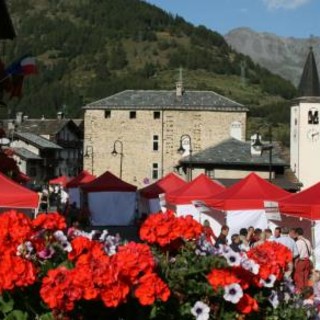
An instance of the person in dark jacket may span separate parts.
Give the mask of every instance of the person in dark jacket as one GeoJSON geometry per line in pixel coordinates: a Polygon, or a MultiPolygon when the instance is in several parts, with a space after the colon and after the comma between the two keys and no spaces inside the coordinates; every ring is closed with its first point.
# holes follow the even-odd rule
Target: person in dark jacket
{"type": "Polygon", "coordinates": [[[219,245],[227,245],[228,239],[227,241],[227,237],[229,232],[229,227],[227,225],[223,225],[221,228],[221,230],[220,234],[217,239],[215,245],[215,247],[219,248],[219,245]]]}

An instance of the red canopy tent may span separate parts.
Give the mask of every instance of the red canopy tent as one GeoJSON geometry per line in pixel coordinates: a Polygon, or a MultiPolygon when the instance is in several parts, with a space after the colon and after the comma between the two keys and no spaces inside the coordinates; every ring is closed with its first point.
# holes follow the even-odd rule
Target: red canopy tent
{"type": "Polygon", "coordinates": [[[232,210],[261,209],[265,208],[265,201],[277,201],[289,195],[288,192],[276,186],[260,177],[254,173],[250,173],[248,176],[224,191],[205,201],[208,206],[216,208],[220,210],[232,210]]]}
{"type": "Polygon", "coordinates": [[[281,219],[277,201],[289,195],[289,193],[265,180],[254,173],[250,173],[248,176],[221,193],[205,201],[208,206],[217,210],[224,211],[226,222],[230,229],[229,234],[239,233],[240,228],[247,228],[250,226],[257,228],[264,229],[270,227],[270,220],[281,219]]]}
{"type": "Polygon", "coordinates": [[[96,177],[88,172],[84,170],[77,176],[69,181],[66,185],[68,189],[69,195],[69,200],[71,204],[75,202],[76,207],[80,208],[81,206],[80,191],[80,186],[90,182],[96,179],[96,177]]]}
{"type": "Polygon", "coordinates": [[[80,187],[86,192],[93,192],[114,191],[136,191],[137,187],[126,182],[117,177],[107,170],[106,172],[94,180],[80,187]]]}
{"type": "Polygon", "coordinates": [[[166,175],[166,176],[152,184],[144,188],[139,190],[141,196],[145,198],[150,199],[156,198],[160,195],[159,194],[172,192],[173,191],[185,185],[187,183],[186,182],[175,174],[174,173],[170,173],[166,175]]]}
{"type": "Polygon", "coordinates": [[[160,194],[169,193],[185,185],[187,183],[179,177],[174,173],[170,173],[166,175],[166,176],[152,184],[144,188],[139,191],[140,195],[139,204],[139,211],[142,213],[158,212],[161,210],[161,206],[159,196],[160,194]]]}
{"type": "Polygon", "coordinates": [[[38,208],[39,200],[39,196],[37,193],[30,190],[18,184],[6,176],[0,173],[0,208],[9,208],[30,209],[34,209],[38,208]]]}
{"type": "Polygon", "coordinates": [[[287,214],[301,218],[305,218],[311,220],[320,220],[320,182],[298,193],[293,194],[285,198],[280,201],[280,208],[281,212],[287,214]]]}
{"type": "Polygon", "coordinates": [[[62,176],[49,180],[49,184],[54,184],[63,185],[61,186],[66,187],[67,182],[68,184],[69,178],[66,176],[62,176]]]}
{"type": "Polygon", "coordinates": [[[305,237],[312,241],[312,245],[314,249],[313,253],[315,260],[314,262],[316,269],[320,269],[320,182],[300,192],[285,198],[280,201],[280,209],[283,218],[282,224],[291,227],[299,227],[303,228],[305,237]]]}
{"type": "Polygon", "coordinates": [[[195,200],[204,200],[214,196],[219,193],[225,190],[225,187],[209,178],[204,174],[200,174],[199,176],[190,182],[181,187],[180,188],[166,194],[166,198],[167,202],[173,205],[184,204],[191,204],[195,200]]]}
{"type": "Polygon", "coordinates": [[[92,225],[96,226],[117,225],[128,225],[133,222],[135,217],[136,203],[136,193],[137,187],[126,182],[120,179],[108,171],[89,183],[81,185],[80,187],[86,194],[92,225]]]}
{"type": "Polygon", "coordinates": [[[76,188],[83,184],[88,183],[96,179],[96,176],[93,175],[88,172],[89,171],[83,170],[79,175],[73,178],[68,182],[66,183],[66,187],[69,188],[76,188]]]}

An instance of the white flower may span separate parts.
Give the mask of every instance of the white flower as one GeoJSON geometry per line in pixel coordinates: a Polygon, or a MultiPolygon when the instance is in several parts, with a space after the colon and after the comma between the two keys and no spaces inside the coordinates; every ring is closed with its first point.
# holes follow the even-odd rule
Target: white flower
{"type": "Polygon", "coordinates": [[[226,259],[229,265],[232,266],[239,266],[241,262],[241,255],[239,253],[235,252],[232,250],[229,251],[223,255],[226,259]]]}
{"type": "Polygon", "coordinates": [[[201,301],[197,301],[191,310],[192,316],[193,314],[196,318],[196,320],[208,320],[210,315],[209,316],[210,310],[209,306],[201,301]]]}
{"type": "Polygon", "coordinates": [[[270,274],[266,280],[260,279],[260,284],[261,284],[265,287],[271,288],[273,287],[276,280],[276,276],[272,274],[270,274]]]}
{"type": "Polygon", "coordinates": [[[66,236],[61,230],[56,230],[58,231],[55,231],[53,235],[54,235],[55,239],[61,242],[67,241],[67,237],[66,236]]]}
{"type": "Polygon", "coordinates": [[[22,256],[26,258],[26,259],[30,259],[34,250],[34,249],[31,242],[30,241],[26,241],[18,246],[17,249],[16,255],[18,256],[22,256]]]}
{"type": "Polygon", "coordinates": [[[271,294],[268,299],[273,308],[277,308],[279,304],[279,301],[277,292],[273,290],[271,294]]]}
{"type": "Polygon", "coordinates": [[[101,241],[105,241],[106,238],[108,234],[108,230],[103,230],[102,234],[100,236],[99,240],[101,241]]]}
{"type": "Polygon", "coordinates": [[[70,242],[66,241],[62,241],[61,244],[62,247],[64,251],[69,252],[73,251],[72,250],[72,247],[70,242]]]}
{"type": "Polygon", "coordinates": [[[254,261],[250,259],[244,258],[241,261],[241,265],[245,270],[249,271],[254,274],[257,275],[259,271],[260,267],[261,266],[254,261]]]}
{"type": "Polygon", "coordinates": [[[236,304],[239,302],[243,295],[243,291],[240,285],[238,284],[232,284],[224,287],[224,295],[223,297],[225,300],[230,302],[236,304]]]}

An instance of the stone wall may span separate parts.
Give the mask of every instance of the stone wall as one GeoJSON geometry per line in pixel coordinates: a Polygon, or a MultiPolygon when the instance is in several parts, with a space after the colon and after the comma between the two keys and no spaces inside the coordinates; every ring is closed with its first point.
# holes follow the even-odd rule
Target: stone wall
{"type": "MultiPolygon", "coordinates": [[[[84,153],[88,145],[93,149],[93,158],[84,156],[84,169],[91,171],[93,166],[93,173],[99,175],[108,170],[119,176],[120,172],[120,154],[114,157],[111,153],[116,139],[123,142],[123,162],[122,179],[139,187],[144,186],[146,182],[152,182],[152,170],[153,164],[158,164],[159,172],[159,178],[171,171],[181,157],[177,150],[180,144],[180,139],[183,134],[188,134],[191,138],[191,146],[194,153],[219,143],[225,139],[230,138],[231,122],[240,121],[242,125],[242,137],[245,137],[246,123],[246,112],[240,112],[183,111],[171,110],[160,111],[160,119],[154,119],[154,111],[148,110],[136,110],[136,118],[129,119],[130,110],[111,110],[110,117],[105,117],[105,110],[98,110],[86,109],[85,115],[84,153]],[[156,152],[153,149],[154,136],[158,136],[159,148],[156,152]]],[[[116,144],[116,152],[120,152],[120,144],[116,144]]]]}

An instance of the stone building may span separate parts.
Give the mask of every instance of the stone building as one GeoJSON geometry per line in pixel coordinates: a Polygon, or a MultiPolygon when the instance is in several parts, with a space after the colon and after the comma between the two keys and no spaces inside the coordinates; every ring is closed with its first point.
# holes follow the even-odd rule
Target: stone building
{"type": "Polygon", "coordinates": [[[175,168],[181,158],[186,156],[191,152],[197,152],[231,137],[241,140],[245,140],[247,108],[240,104],[216,93],[211,91],[183,91],[182,81],[178,81],[176,90],[167,91],[161,90],[127,90],[89,104],[84,107],[84,168],[94,174],[99,175],[108,170],[121,177],[126,181],[141,187],[158,179],[175,168]],[[182,155],[177,152],[181,143],[185,151],[182,155]]]}

